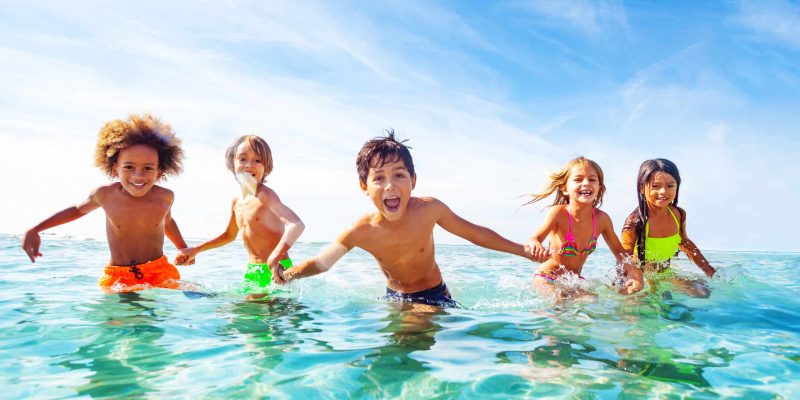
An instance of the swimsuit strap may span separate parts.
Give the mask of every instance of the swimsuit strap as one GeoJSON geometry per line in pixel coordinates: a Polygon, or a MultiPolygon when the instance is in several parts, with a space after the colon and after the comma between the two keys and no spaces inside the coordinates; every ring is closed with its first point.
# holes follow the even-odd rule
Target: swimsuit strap
{"type": "Polygon", "coordinates": [[[679,233],[680,231],[680,224],[674,213],[672,212],[671,207],[668,206],[667,208],[672,217],[679,229],[679,233]]]}
{"type": "MultiPolygon", "coordinates": [[[[670,214],[675,222],[677,227],[678,227],[678,232],[680,235],[680,230],[681,226],[680,223],[675,215],[672,211],[670,206],[667,206],[667,209],[670,214]]],[[[648,220],[645,225],[645,238],[649,237],[649,217],[648,220]]]]}
{"type": "Polygon", "coordinates": [[[568,215],[569,227],[566,237],[567,242],[570,242],[575,240],[573,232],[573,219],[567,208],[565,206],[564,210],[567,215],[568,215]]]}

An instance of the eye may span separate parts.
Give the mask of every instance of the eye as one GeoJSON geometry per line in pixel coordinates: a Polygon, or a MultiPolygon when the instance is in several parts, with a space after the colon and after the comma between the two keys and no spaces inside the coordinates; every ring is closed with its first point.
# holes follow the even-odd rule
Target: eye
{"type": "Polygon", "coordinates": [[[126,165],[122,167],[124,168],[122,169],[131,170],[135,168],[131,165],[126,165]]]}
{"type": "Polygon", "coordinates": [[[373,181],[379,182],[383,180],[383,176],[375,176],[374,178],[373,176],[373,181]]]}
{"type": "Polygon", "coordinates": [[[404,178],[406,177],[405,174],[401,173],[398,173],[394,176],[397,178],[404,178]]]}
{"type": "Polygon", "coordinates": [[[259,159],[254,160],[258,163],[261,163],[261,160],[259,159]]]}

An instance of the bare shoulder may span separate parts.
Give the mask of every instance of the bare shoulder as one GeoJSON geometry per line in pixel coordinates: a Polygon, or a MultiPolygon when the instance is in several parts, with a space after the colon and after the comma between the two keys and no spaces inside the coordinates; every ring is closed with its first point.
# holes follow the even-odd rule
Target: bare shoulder
{"type": "Polygon", "coordinates": [[[109,184],[99,186],[91,192],[89,197],[94,201],[101,204],[110,196],[114,194],[123,190],[121,184],[118,182],[114,182],[109,184]]]}
{"type": "Polygon", "coordinates": [[[414,219],[420,222],[428,220],[435,221],[441,221],[442,218],[448,218],[454,216],[455,214],[445,203],[433,197],[410,197],[408,208],[413,214],[414,219]]]}
{"type": "Polygon", "coordinates": [[[634,230],[638,221],[638,209],[634,209],[628,216],[625,221],[622,229],[623,231],[634,230]]]}
{"type": "Polygon", "coordinates": [[[99,196],[107,195],[112,192],[121,190],[123,188],[119,182],[114,182],[104,185],[102,185],[93,190],[91,194],[99,196]]]}
{"type": "Polygon", "coordinates": [[[361,246],[367,238],[371,236],[370,234],[374,228],[373,221],[377,213],[375,212],[369,212],[358,218],[349,226],[342,231],[337,240],[348,248],[361,246]]]}
{"type": "Polygon", "coordinates": [[[553,216],[562,215],[566,214],[563,212],[565,211],[568,205],[564,204],[559,204],[561,205],[554,205],[550,207],[548,212],[548,216],[553,216]]]}
{"type": "Polygon", "coordinates": [[[409,206],[424,207],[446,207],[446,205],[441,201],[433,197],[425,196],[427,197],[411,197],[409,200],[409,206]]]}
{"type": "Polygon", "coordinates": [[[268,201],[274,201],[278,200],[277,193],[272,189],[263,184],[259,184],[256,195],[260,199],[268,201]]]}
{"type": "Polygon", "coordinates": [[[595,209],[596,219],[598,226],[605,228],[613,229],[613,223],[609,215],[605,212],[599,209],[595,209]]]}
{"type": "Polygon", "coordinates": [[[173,191],[169,189],[156,185],[154,185],[149,193],[148,193],[163,199],[169,202],[173,202],[175,196],[173,191]]]}
{"type": "Polygon", "coordinates": [[[682,222],[684,222],[686,218],[686,212],[683,208],[673,205],[669,206],[673,212],[678,219],[682,222]]]}

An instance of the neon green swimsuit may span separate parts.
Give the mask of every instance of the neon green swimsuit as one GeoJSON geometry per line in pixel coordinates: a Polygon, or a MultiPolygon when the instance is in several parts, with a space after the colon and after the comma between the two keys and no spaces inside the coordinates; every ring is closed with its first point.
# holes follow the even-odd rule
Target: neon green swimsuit
{"type": "MultiPolygon", "coordinates": [[[[680,233],[680,223],[669,207],[667,208],[678,228],[678,232],[671,236],[660,238],[653,238],[649,237],[649,220],[645,226],[645,262],[652,262],[663,263],[668,261],[678,253],[680,243],[683,241],[680,233]]],[[[634,252],[638,251],[635,247],[634,252]]]]}
{"type": "MultiPolygon", "coordinates": [[[[272,279],[272,273],[267,263],[248,263],[246,272],[244,276],[245,289],[264,288],[271,285],[272,279]]],[[[292,260],[288,258],[283,260],[279,261],[280,265],[287,269],[292,267],[292,260]]]]}

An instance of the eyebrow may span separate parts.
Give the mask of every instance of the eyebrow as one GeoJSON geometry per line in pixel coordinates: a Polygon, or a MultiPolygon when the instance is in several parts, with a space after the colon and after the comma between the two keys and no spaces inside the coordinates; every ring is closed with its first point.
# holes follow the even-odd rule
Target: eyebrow
{"type": "MultiPolygon", "coordinates": [[[[122,162],[122,165],[136,165],[136,163],[134,162],[128,161],[124,161],[126,162],[122,162]]],[[[145,163],[144,166],[153,166],[157,165],[157,163],[145,163]]]]}

